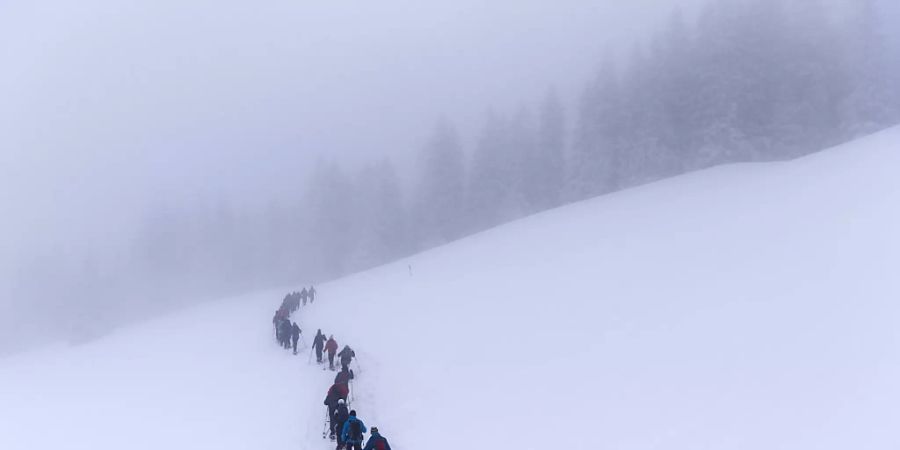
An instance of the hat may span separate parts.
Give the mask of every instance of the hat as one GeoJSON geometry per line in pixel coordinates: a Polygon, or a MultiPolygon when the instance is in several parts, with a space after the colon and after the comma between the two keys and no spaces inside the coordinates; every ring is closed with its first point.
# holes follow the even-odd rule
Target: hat
{"type": "Polygon", "coordinates": [[[356,416],[357,414],[355,410],[351,410],[349,414],[351,416],[356,416]]]}
{"type": "Polygon", "coordinates": [[[378,433],[378,428],[376,427],[372,427],[371,429],[371,433],[378,433]]]}

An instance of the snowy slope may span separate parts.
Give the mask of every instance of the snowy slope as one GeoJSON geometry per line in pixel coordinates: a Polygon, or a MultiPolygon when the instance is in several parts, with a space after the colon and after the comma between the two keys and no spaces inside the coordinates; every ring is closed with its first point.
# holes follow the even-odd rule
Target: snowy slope
{"type": "MultiPolygon", "coordinates": [[[[320,301],[300,313],[307,334],[320,327],[357,349],[361,372],[356,387],[361,419],[380,428],[397,450],[408,449],[894,449],[900,447],[900,205],[900,129],[893,130],[790,163],[721,167],[566,207],[486,232],[413,258],[319,287],[320,301]]],[[[0,449],[190,449],[331,448],[321,441],[321,402],[332,375],[307,364],[307,354],[292,358],[274,347],[268,321],[283,292],[268,292],[232,300],[126,330],[96,343],[69,349],[52,349],[0,362],[0,449]]]]}

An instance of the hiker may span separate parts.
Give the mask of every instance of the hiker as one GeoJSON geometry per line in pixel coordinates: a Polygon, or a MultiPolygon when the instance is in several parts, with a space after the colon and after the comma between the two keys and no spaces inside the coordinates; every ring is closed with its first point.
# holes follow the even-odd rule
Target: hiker
{"type": "Polygon", "coordinates": [[[275,332],[276,341],[280,344],[281,340],[280,332],[279,327],[279,312],[277,309],[272,320],[273,328],[275,332]]]}
{"type": "Polygon", "coordinates": [[[277,320],[275,325],[276,329],[276,335],[279,346],[284,346],[284,341],[286,337],[284,333],[285,330],[283,326],[283,321],[284,319],[279,316],[277,320]]]}
{"type": "Polygon", "coordinates": [[[337,440],[337,449],[343,449],[343,442],[341,439],[341,432],[343,428],[343,425],[349,417],[348,408],[344,399],[339,399],[335,408],[331,416],[331,424],[330,439],[337,440]]]}
{"type": "Polygon", "coordinates": [[[297,345],[302,331],[296,322],[293,322],[291,329],[291,338],[293,350],[293,354],[296,355],[297,353],[297,345]]]}
{"type": "Polygon", "coordinates": [[[281,332],[282,344],[285,349],[291,349],[291,342],[292,328],[290,320],[284,318],[280,324],[281,332]]]}
{"type": "Polygon", "coordinates": [[[324,344],[326,340],[325,336],[322,334],[321,329],[319,329],[314,339],[313,344],[314,349],[315,347],[316,357],[317,363],[323,363],[322,357],[322,353],[324,344]]]}
{"type": "Polygon", "coordinates": [[[355,353],[350,347],[345,345],[345,346],[338,355],[340,357],[340,361],[342,368],[349,367],[350,362],[351,362],[353,357],[355,357],[355,353]]]}
{"type": "Polygon", "coordinates": [[[357,416],[356,410],[350,411],[348,419],[343,426],[341,439],[345,442],[346,448],[356,450],[362,450],[363,435],[367,432],[365,425],[357,416]]]}
{"type": "Polygon", "coordinates": [[[366,445],[363,450],[392,450],[386,438],[380,435],[378,428],[373,426],[371,429],[371,435],[366,445]]]}
{"type": "Polygon", "coordinates": [[[312,303],[314,302],[316,294],[316,291],[314,287],[312,285],[309,289],[308,294],[309,298],[309,302],[312,303]]]}
{"type": "Polygon", "coordinates": [[[334,381],[335,384],[348,384],[350,380],[353,380],[355,375],[352,370],[350,370],[348,366],[343,366],[340,372],[336,374],[334,381]]]}
{"type": "Polygon", "coordinates": [[[334,360],[338,347],[338,343],[334,340],[333,335],[329,337],[324,349],[328,352],[329,368],[334,371],[334,360]]]}
{"type": "Polygon", "coordinates": [[[340,400],[344,400],[345,402],[349,394],[349,389],[347,385],[343,384],[333,384],[329,389],[323,404],[328,407],[328,416],[329,418],[333,416],[340,400]]]}

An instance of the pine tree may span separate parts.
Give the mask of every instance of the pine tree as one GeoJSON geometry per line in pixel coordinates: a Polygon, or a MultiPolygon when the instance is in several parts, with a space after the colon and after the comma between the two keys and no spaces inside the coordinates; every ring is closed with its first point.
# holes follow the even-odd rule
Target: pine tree
{"type": "Polygon", "coordinates": [[[623,125],[621,155],[618,168],[619,172],[620,187],[628,187],[657,179],[680,170],[675,148],[677,139],[675,124],[677,120],[667,115],[667,101],[673,104],[679,100],[660,79],[663,60],[657,58],[652,61],[645,57],[641,48],[636,46],[632,54],[631,65],[624,76],[622,108],[623,125]]]}
{"type": "Polygon", "coordinates": [[[623,100],[616,69],[612,62],[607,62],[603,69],[585,91],[581,99],[577,128],[567,185],[567,199],[572,200],[579,200],[614,191],[620,187],[620,166],[622,162],[623,100]]]}
{"type": "Polygon", "coordinates": [[[466,193],[466,214],[469,224],[468,232],[477,232],[494,226],[502,222],[504,214],[502,210],[511,187],[507,183],[505,172],[507,163],[505,156],[509,141],[510,126],[509,120],[490,111],[480,136],[473,155],[466,193]]]}
{"type": "Polygon", "coordinates": [[[565,166],[566,128],[564,107],[557,93],[554,89],[547,94],[541,106],[540,117],[539,133],[532,157],[528,160],[526,169],[528,176],[527,183],[528,195],[531,211],[541,211],[561,205],[565,166]]]}
{"type": "Polygon", "coordinates": [[[306,211],[310,225],[310,238],[306,257],[315,262],[314,267],[316,277],[332,277],[344,274],[347,269],[350,255],[358,239],[354,225],[352,211],[352,186],[338,165],[333,162],[320,161],[313,174],[307,194],[308,211],[306,211]]]}
{"type": "Polygon", "coordinates": [[[350,259],[352,268],[357,270],[372,267],[385,262],[391,261],[405,254],[409,248],[405,209],[398,177],[390,161],[386,159],[374,164],[368,165],[361,170],[357,179],[354,198],[355,226],[359,239],[350,259]]]}
{"type": "Polygon", "coordinates": [[[424,148],[422,160],[421,177],[419,181],[414,216],[420,244],[424,249],[460,238],[463,234],[464,223],[463,219],[465,175],[464,159],[458,135],[453,125],[448,120],[441,120],[437,126],[432,137],[424,148]]]}
{"type": "Polygon", "coordinates": [[[898,82],[892,76],[888,46],[879,16],[879,10],[873,0],[860,0],[848,26],[847,51],[847,60],[850,83],[850,91],[844,106],[844,128],[850,137],[856,137],[874,132],[896,123],[900,118],[900,106],[898,106],[898,82]]]}
{"type": "Polygon", "coordinates": [[[503,164],[502,178],[505,188],[505,196],[501,205],[501,218],[503,222],[514,220],[538,211],[534,204],[539,193],[531,188],[533,165],[538,151],[539,137],[534,116],[527,107],[521,107],[513,117],[510,123],[507,135],[507,144],[502,150],[503,164]]]}

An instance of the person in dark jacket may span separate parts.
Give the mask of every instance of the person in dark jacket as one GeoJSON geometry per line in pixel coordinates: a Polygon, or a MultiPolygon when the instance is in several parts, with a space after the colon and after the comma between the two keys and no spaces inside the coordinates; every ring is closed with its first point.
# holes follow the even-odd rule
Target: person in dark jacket
{"type": "Polygon", "coordinates": [[[301,291],[299,295],[302,303],[305,306],[307,303],[308,296],[308,292],[306,288],[304,287],[302,291],[301,291]]]}
{"type": "Polygon", "coordinates": [[[282,308],[283,308],[290,312],[293,312],[292,304],[293,300],[293,294],[289,293],[290,294],[287,294],[283,300],[282,304],[282,308]]]}
{"type": "Polygon", "coordinates": [[[291,349],[291,340],[292,328],[290,320],[286,319],[282,319],[280,324],[281,332],[282,344],[285,349],[291,349]]]}
{"type": "Polygon", "coordinates": [[[302,331],[296,322],[293,322],[291,329],[291,338],[293,350],[293,354],[296,355],[297,353],[297,345],[302,331]]]}
{"type": "Polygon", "coordinates": [[[309,302],[312,303],[314,302],[316,295],[316,291],[314,287],[312,285],[309,289],[308,294],[309,298],[309,302]]]}
{"type": "Polygon", "coordinates": [[[386,438],[380,435],[378,428],[373,426],[371,429],[371,435],[366,445],[363,450],[392,450],[386,438]]]}
{"type": "Polygon", "coordinates": [[[350,411],[350,415],[348,419],[345,423],[342,430],[342,439],[345,443],[348,449],[358,450],[362,450],[362,443],[364,439],[364,435],[367,431],[364,422],[357,418],[356,411],[350,411]]]}
{"type": "Polygon", "coordinates": [[[342,367],[348,367],[354,356],[355,358],[355,353],[350,347],[345,345],[345,346],[338,355],[340,358],[340,362],[342,367]]]}
{"type": "Polygon", "coordinates": [[[323,403],[328,407],[328,417],[332,417],[338,405],[338,401],[342,400],[346,402],[349,392],[349,387],[345,384],[334,384],[329,389],[323,403]]]}
{"type": "Polygon", "coordinates": [[[278,310],[276,310],[272,320],[273,328],[275,332],[276,341],[280,344],[281,343],[281,339],[279,325],[279,319],[280,319],[278,310]]]}
{"type": "Polygon", "coordinates": [[[354,375],[353,371],[348,368],[347,366],[343,366],[340,372],[336,374],[334,381],[335,384],[348,384],[350,380],[354,380],[354,375]]]}
{"type": "Polygon", "coordinates": [[[315,348],[316,356],[317,363],[323,363],[322,355],[323,349],[326,339],[319,328],[313,342],[313,347],[315,348]]]}
{"type": "Polygon", "coordinates": [[[331,416],[331,431],[330,437],[333,441],[337,437],[337,449],[341,449],[343,446],[343,442],[340,435],[343,428],[343,425],[349,417],[348,409],[345,400],[339,399],[332,415],[331,416]]]}
{"type": "Polygon", "coordinates": [[[338,343],[334,340],[333,335],[329,337],[324,349],[328,352],[329,368],[334,371],[334,360],[338,347],[338,343]]]}

